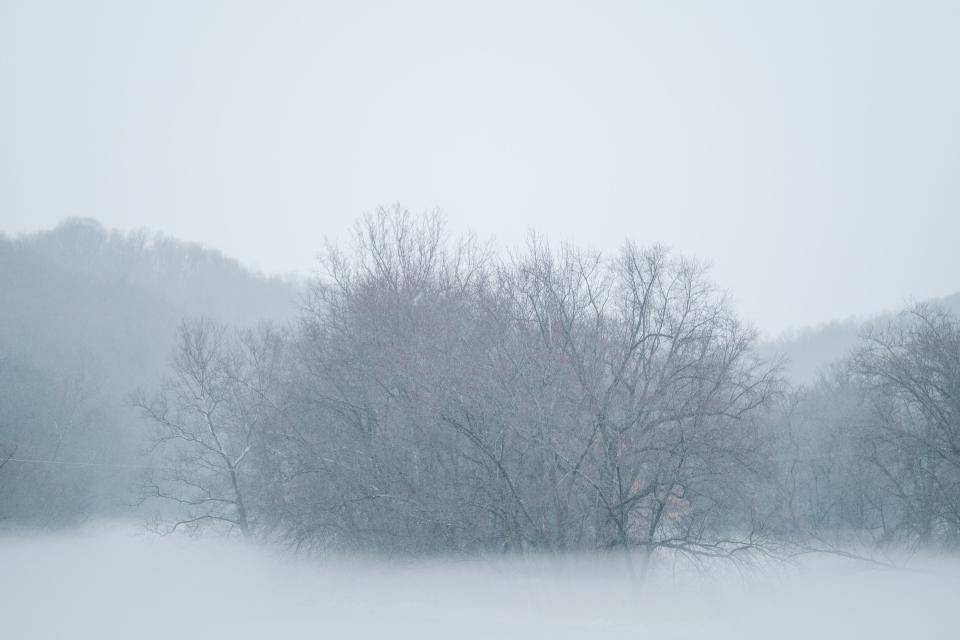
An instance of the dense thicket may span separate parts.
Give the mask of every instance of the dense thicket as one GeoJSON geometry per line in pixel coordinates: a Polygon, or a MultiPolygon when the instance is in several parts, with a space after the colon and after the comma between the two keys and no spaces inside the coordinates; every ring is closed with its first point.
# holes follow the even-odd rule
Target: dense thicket
{"type": "Polygon", "coordinates": [[[523,251],[508,260],[497,259],[470,238],[447,239],[440,220],[382,211],[362,222],[348,250],[330,249],[325,258],[326,276],[314,282],[300,326],[284,340],[285,362],[260,357],[266,336],[223,338],[230,332],[201,323],[183,325],[175,380],[158,397],[140,403],[172,446],[165,464],[203,482],[186,489],[178,476],[152,493],[176,493],[181,523],[222,522],[294,542],[416,552],[497,549],[673,548],[700,554],[726,554],[761,541],[766,523],[750,502],[763,440],[762,411],[777,390],[776,370],[753,355],[754,333],[742,325],[696,263],[630,244],[610,260],[568,246],[555,250],[534,236],[523,251]],[[267,362],[268,372],[251,374],[267,362]]]}
{"type": "Polygon", "coordinates": [[[960,322],[947,305],[919,305],[874,323],[809,385],[792,385],[712,283],[701,265],[659,248],[627,244],[609,257],[531,236],[524,247],[505,256],[468,237],[449,237],[439,216],[415,217],[394,208],[364,218],[349,245],[329,248],[293,322],[253,323],[272,316],[259,308],[296,298],[289,287],[252,278],[247,287],[235,267],[188,246],[140,244],[139,236],[109,235],[82,222],[66,226],[78,237],[0,243],[5,302],[0,329],[6,344],[0,363],[0,519],[20,524],[64,525],[97,510],[104,497],[138,476],[141,507],[158,531],[211,528],[298,546],[417,554],[521,550],[632,549],[727,557],[783,546],[913,545],[955,547],[960,543],[960,322]],[[77,245],[91,264],[67,270],[77,245]],[[117,408],[113,397],[135,406],[137,419],[117,408]],[[128,441],[152,444],[145,458],[128,441]],[[71,361],[70,347],[92,355],[71,361]],[[30,467],[32,458],[57,463],[30,467]]]}
{"type": "Polygon", "coordinates": [[[860,538],[875,544],[891,543],[946,547],[960,546],[960,321],[942,307],[919,304],[894,317],[876,323],[864,331],[858,348],[811,388],[798,391],[779,422],[778,454],[781,492],[777,503],[783,509],[788,531],[841,543],[860,538]]]}

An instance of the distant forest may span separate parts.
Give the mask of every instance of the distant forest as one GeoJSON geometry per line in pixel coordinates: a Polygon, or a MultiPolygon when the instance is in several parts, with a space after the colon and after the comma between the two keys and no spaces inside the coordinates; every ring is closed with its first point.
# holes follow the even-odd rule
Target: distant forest
{"type": "Polygon", "coordinates": [[[503,254],[469,236],[451,236],[439,216],[415,216],[397,207],[379,210],[357,222],[351,243],[323,249],[318,276],[302,282],[264,277],[213,250],[147,232],[111,233],[94,221],[73,219],[50,231],[0,240],[0,527],[60,528],[99,518],[141,518],[159,534],[181,530],[235,535],[300,548],[418,554],[614,549],[726,558],[790,549],[901,546],[960,547],[960,295],[866,321],[844,321],[765,344],[735,311],[703,265],[658,246],[625,245],[610,255],[531,236],[524,246],[503,254]]]}

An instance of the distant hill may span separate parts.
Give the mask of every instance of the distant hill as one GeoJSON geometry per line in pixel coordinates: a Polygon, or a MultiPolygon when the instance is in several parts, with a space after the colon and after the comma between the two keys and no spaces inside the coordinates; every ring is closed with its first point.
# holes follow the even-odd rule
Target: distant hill
{"type": "Polygon", "coordinates": [[[297,313],[299,292],[295,283],[255,274],[216,251],[147,232],[121,233],[104,229],[97,221],[73,218],[52,230],[13,238],[0,235],[0,517],[0,523],[65,526],[94,515],[122,512],[129,501],[147,431],[127,399],[138,387],[154,387],[164,375],[179,323],[183,317],[205,316],[236,326],[252,325],[262,321],[285,322],[297,313]]]}
{"type": "Polygon", "coordinates": [[[262,320],[283,320],[290,317],[297,301],[296,284],[277,277],[268,277],[253,272],[217,250],[144,230],[125,233],[107,230],[96,220],[72,217],[51,230],[22,236],[8,241],[37,254],[66,272],[110,285],[135,287],[160,298],[182,310],[216,317],[226,322],[241,324],[262,320]]]}
{"type": "MultiPolygon", "coordinates": [[[[793,332],[776,340],[766,342],[760,345],[761,352],[768,357],[782,356],[786,358],[785,373],[790,382],[801,384],[812,382],[824,367],[848,355],[856,346],[863,331],[872,323],[891,318],[894,314],[882,314],[869,319],[850,319],[835,321],[816,327],[793,332]]],[[[956,314],[960,314],[960,292],[940,299],[929,300],[928,302],[939,304],[956,314]]]]}
{"type": "Polygon", "coordinates": [[[106,230],[96,220],[71,218],[52,230],[12,238],[0,236],[0,353],[17,354],[46,370],[80,366],[112,378],[104,382],[125,386],[146,382],[162,369],[179,319],[190,316],[206,316],[235,325],[251,325],[261,321],[285,321],[295,317],[299,296],[295,283],[255,274],[215,250],[144,231],[127,233],[106,230]]]}

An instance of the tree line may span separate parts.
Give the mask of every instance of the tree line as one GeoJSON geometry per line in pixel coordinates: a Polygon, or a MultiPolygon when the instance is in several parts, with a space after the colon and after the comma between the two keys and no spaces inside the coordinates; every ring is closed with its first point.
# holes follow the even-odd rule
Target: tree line
{"type": "Polygon", "coordinates": [[[469,236],[450,237],[440,216],[415,217],[397,208],[378,211],[359,222],[348,247],[328,246],[295,323],[239,329],[203,318],[181,322],[167,380],[132,399],[152,429],[150,470],[143,476],[141,499],[153,505],[157,531],[214,529],[299,547],[420,554],[504,551],[624,549],[645,558],[663,550],[695,557],[731,557],[811,542],[957,546],[960,536],[960,322],[936,307],[919,306],[867,332],[854,355],[838,363],[814,385],[792,388],[781,376],[780,363],[759,356],[756,332],[740,320],[702,265],[659,248],[628,243],[611,257],[531,236],[522,249],[503,256],[469,236]]]}

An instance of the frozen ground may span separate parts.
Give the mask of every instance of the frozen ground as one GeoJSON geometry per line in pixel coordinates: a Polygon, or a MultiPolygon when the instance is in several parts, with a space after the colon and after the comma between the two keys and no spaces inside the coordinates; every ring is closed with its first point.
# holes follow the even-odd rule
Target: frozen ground
{"type": "Polygon", "coordinates": [[[587,558],[429,562],[384,565],[356,560],[295,560],[278,553],[229,543],[137,535],[120,528],[89,530],[69,536],[0,536],[0,639],[141,639],[390,638],[692,638],[714,640],[749,638],[958,638],[957,605],[960,600],[960,561],[954,559],[917,562],[922,571],[873,570],[834,559],[807,560],[800,568],[762,568],[741,576],[730,570],[715,570],[704,576],[663,570],[639,587],[633,585],[616,558],[587,558]]]}

